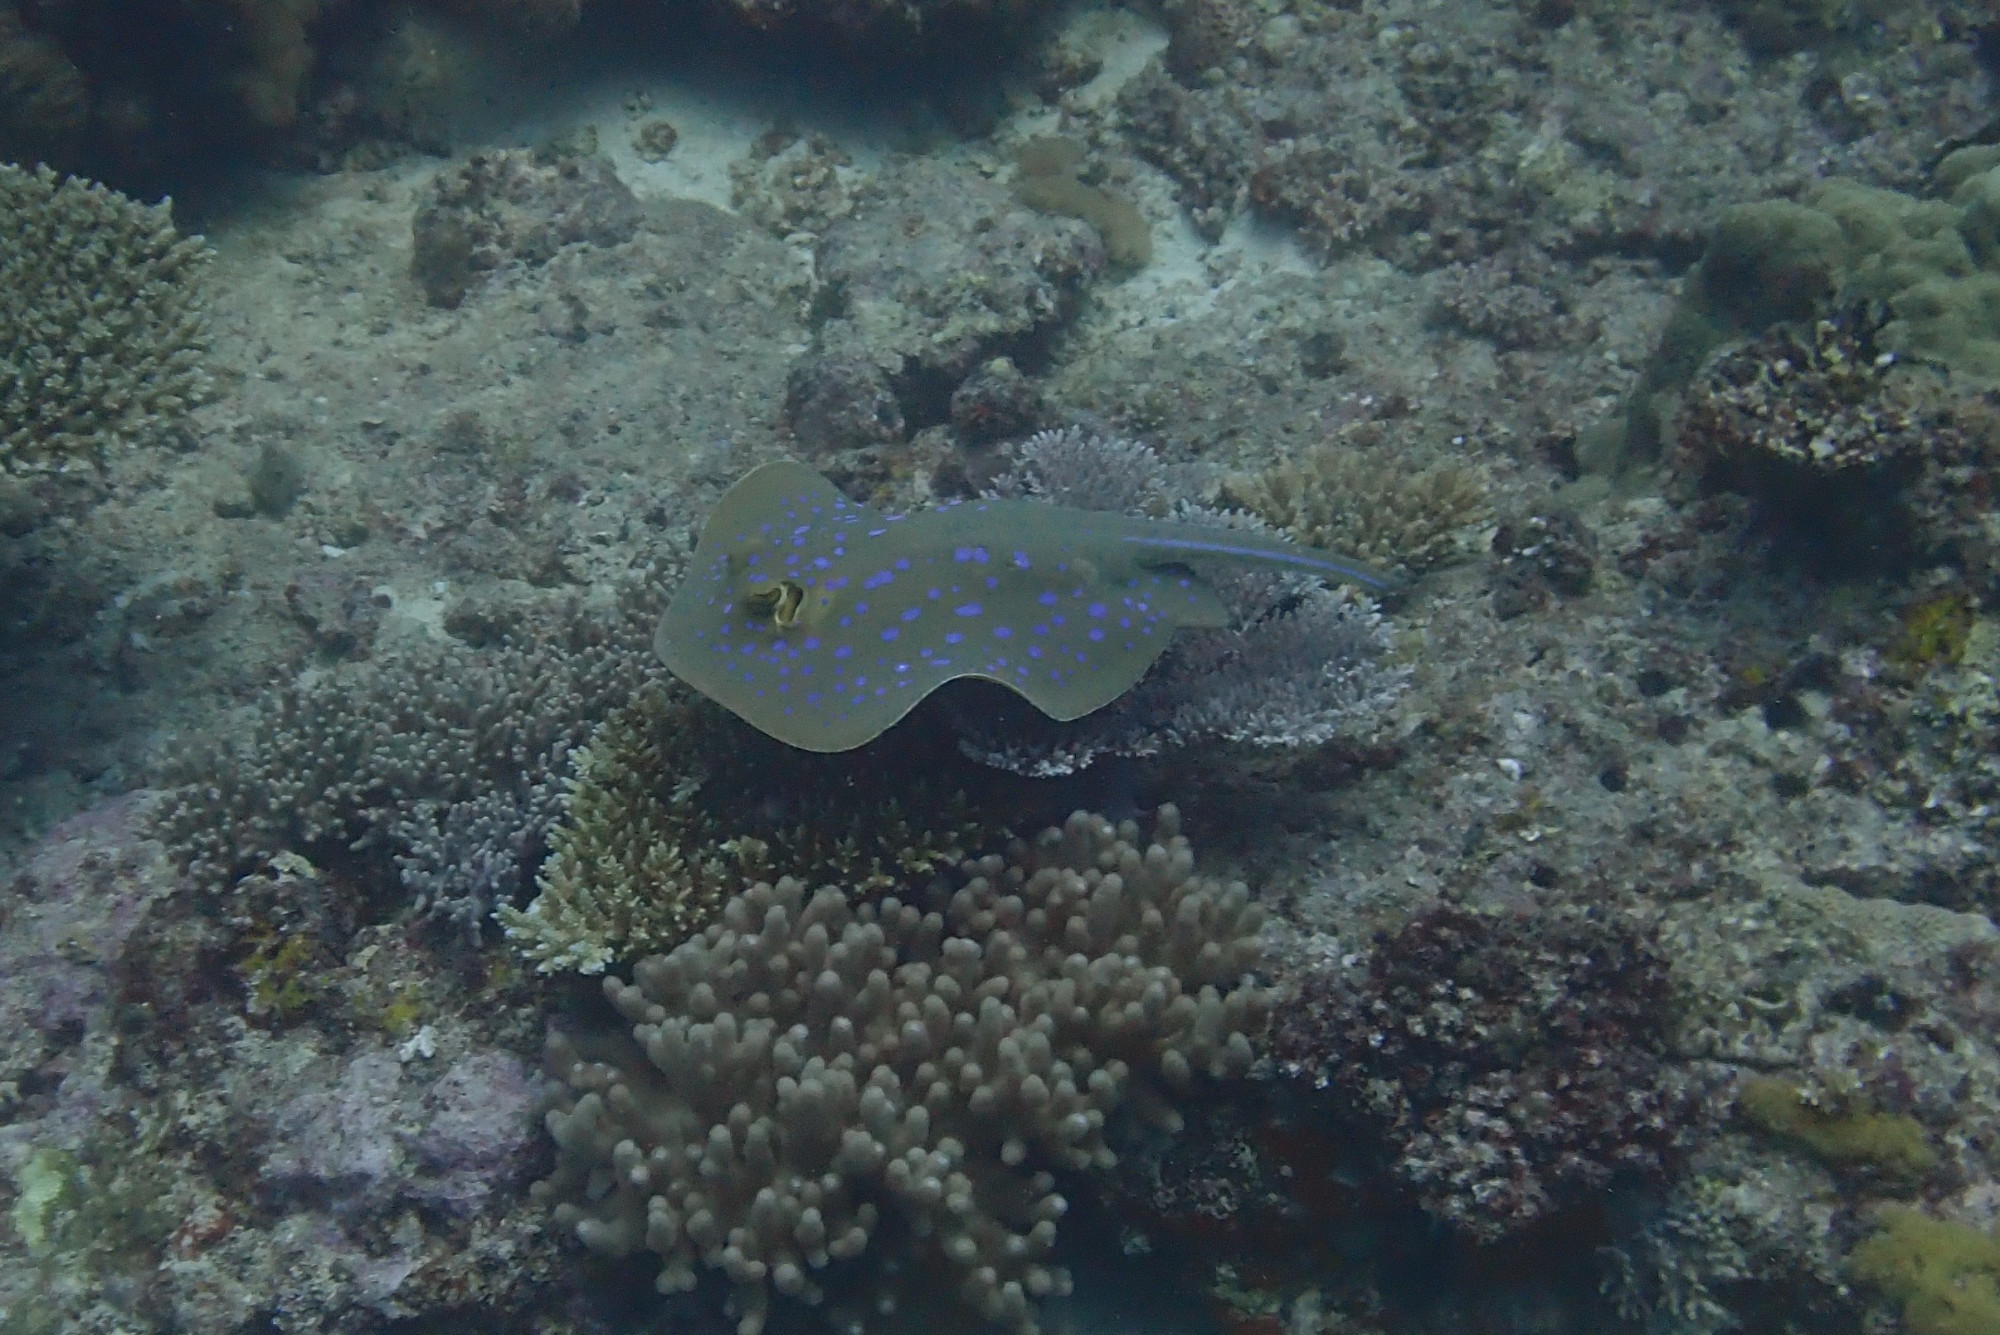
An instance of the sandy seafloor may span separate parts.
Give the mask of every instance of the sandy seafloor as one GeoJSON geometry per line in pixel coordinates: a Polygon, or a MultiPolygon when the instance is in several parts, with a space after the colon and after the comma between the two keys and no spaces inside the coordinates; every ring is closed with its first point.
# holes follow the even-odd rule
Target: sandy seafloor
{"type": "MultiPolygon", "coordinates": [[[[797,455],[898,505],[939,499],[954,457],[993,457],[935,409],[899,439],[816,451],[786,411],[787,377],[823,334],[822,233],[760,225],[729,173],[776,124],[840,157],[837,191],[857,199],[887,180],[913,236],[1000,208],[1019,143],[1055,131],[1087,141],[1099,176],[1151,225],[1151,260],[1096,270],[1020,356],[1043,404],[1035,423],[1124,434],[1221,476],[1341,441],[1397,473],[1450,462],[1475,476],[1487,502],[1386,609],[1409,689],[1361,734],[1272,765],[1108,767],[1058,790],[1062,806],[1180,802],[1204,872],[1244,879],[1270,909],[1271,977],[1365,998],[1374,944],[1447,905],[1515,922],[1531,1033],[1492,1030],[1494,1098],[1561,1103],[1602,1044],[1646,1047],[1630,1115],[1576,1109],[1576,1157],[1611,1162],[1651,1115],[1684,1121],[1665,1163],[1566,1186],[1519,1231],[1468,1235],[1452,1195],[1559,1171],[1507,1161],[1506,1110],[1439,1106],[1399,1131],[1276,1069],[1205,1098],[1176,1191],[1127,1180],[1072,1214],[1077,1294],[1043,1313],[1047,1328],[1083,1332],[1976,1332],[2000,1269],[2000,952],[1990,811],[2000,647],[1988,618],[1991,573],[1948,558],[1827,578],[1758,505],[1704,494],[1667,461],[1592,468],[1591,445],[1624,411],[1720,210],[1842,173],[1914,193],[1944,144],[1973,140],[1991,107],[1977,68],[1916,109],[1832,131],[1806,54],[1758,55],[1705,8],[1634,29],[1726,87],[1699,116],[1677,75],[1653,96],[1653,145],[1620,168],[1661,217],[1656,244],[1559,225],[1536,248],[1439,264],[1372,242],[1331,246],[1237,200],[1205,236],[1118,93],[1168,46],[1162,21],[1127,9],[1079,9],[1049,39],[1104,61],[1097,76],[1050,101],[1018,87],[989,133],[964,139],[893,103],[845,104],[776,75],[660,76],[635,56],[576,66],[463,113],[452,153],[317,175],[259,174],[200,202],[212,265],[215,400],[195,413],[192,451],[120,454],[95,501],[8,543],[20,619],[8,643],[0,856],[0,1331],[645,1331],[730,1329],[718,1290],[657,1300],[644,1263],[604,1264],[555,1230],[526,1187],[550,1168],[535,1067],[548,1015],[591,1016],[591,989],[534,977],[489,926],[477,947],[417,916],[395,880],[359,887],[283,857],[258,874],[320,906],[276,925],[187,884],[146,820],[201,739],[259,729],[273,684],[368,675],[412,655],[490,652],[492,625],[527,635],[635,589],[663,592],[713,499],[753,463],[797,455]],[[431,305],[411,274],[412,221],[437,177],[482,152],[574,140],[586,126],[640,210],[629,236],[479,273],[456,309],[431,305]],[[1536,953],[1537,923],[1585,917],[1653,962],[1608,981],[1536,953]],[[1953,1229],[1905,1286],[1858,1272],[1852,1256],[1905,1208],[1953,1229]],[[1970,626],[1952,655],[1897,657],[1924,599],[1958,598],[1970,626]],[[283,932],[311,930],[311,986],[296,1005],[258,995],[283,932]],[[243,504],[249,477],[276,457],[299,475],[283,512],[243,504]],[[1657,966],[1657,1015],[1635,1017],[1619,980],[1657,966]],[[1796,1116],[1740,1107],[1746,1081],[1791,1091],[1796,1116]],[[663,117],[679,134],[663,161],[644,160],[634,134],[663,117]],[[1709,175],[1668,160],[1683,130],[1687,154],[1743,153],[1709,175]]],[[[1516,177],[1564,138],[1591,110],[1575,52],[1556,62],[1560,110],[1509,109],[1516,177]]],[[[1433,5],[1361,7],[1381,48],[1421,39],[1433,5]]],[[[1869,48],[1850,67],[1883,87],[1897,58],[1869,48]]],[[[1436,1006],[1479,1005],[1471,977],[1443,980],[1436,1006]]]]}

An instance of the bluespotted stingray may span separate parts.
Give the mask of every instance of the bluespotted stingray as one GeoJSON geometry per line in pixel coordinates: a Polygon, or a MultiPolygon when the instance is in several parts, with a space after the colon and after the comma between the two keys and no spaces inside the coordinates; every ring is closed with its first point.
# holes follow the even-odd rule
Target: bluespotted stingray
{"type": "Polygon", "coordinates": [[[1187,562],[1212,558],[1273,564],[1338,581],[1379,587],[1382,578],[1344,559],[1260,534],[1080,510],[1030,500],[984,499],[895,516],[852,501],[806,465],[785,461],[755,468],[726,493],[703,529],[686,579],[662,618],[653,647],[672,672],[764,733],[813,753],[850,750],[876,738],[947,681],[977,677],[1005,685],[1054,720],[1071,721],[1114,701],[1143,677],[1179,628],[1228,626],[1230,609],[1187,562]]]}

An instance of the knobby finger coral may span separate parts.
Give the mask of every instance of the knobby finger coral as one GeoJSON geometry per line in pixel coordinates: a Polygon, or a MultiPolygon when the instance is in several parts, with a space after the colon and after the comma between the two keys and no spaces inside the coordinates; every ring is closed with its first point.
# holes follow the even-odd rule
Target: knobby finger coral
{"type": "Polygon", "coordinates": [[[1050,1171],[1102,1169],[1116,1161],[1103,1136],[1106,1118],[1155,1087],[1244,1074],[1266,1014],[1266,992],[1244,977],[1257,955],[1262,915],[1244,887],[1198,878],[1174,808],[1163,808],[1150,835],[1080,812],[1034,841],[963,866],[958,882],[861,902],[840,888],[758,884],[734,899],[700,936],[637,965],[632,983],[606,978],[606,995],[631,1027],[631,1041],[591,1061],[560,1034],[550,1040],[550,1066],[570,1087],[547,1121],[558,1147],[556,1172],[535,1191],[585,1246],[607,1255],[658,1254],[662,1292],[690,1289],[702,1267],[722,1270],[733,1285],[740,1335],[759,1335],[776,1294],[810,1304],[838,1301],[841,1289],[898,1274],[910,1288],[950,1286],[979,1316],[1026,1335],[1037,1331],[1036,1300],[1069,1287],[1049,1253],[1065,1206],[1050,1171]],[[865,1274],[846,1264],[865,1254],[879,1266],[865,1274]]]}

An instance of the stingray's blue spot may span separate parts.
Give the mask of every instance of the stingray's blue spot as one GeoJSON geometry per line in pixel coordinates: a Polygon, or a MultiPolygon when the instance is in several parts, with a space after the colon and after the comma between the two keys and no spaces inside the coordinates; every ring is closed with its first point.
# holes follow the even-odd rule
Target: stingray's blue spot
{"type": "Polygon", "coordinates": [[[993,633],[996,638],[1005,639],[1009,639],[1012,635],[1012,631],[1010,627],[1002,625],[993,627],[993,633]]]}
{"type": "Polygon", "coordinates": [[[1179,588],[1188,589],[1192,587],[1192,583],[1190,579],[1186,578],[1180,578],[1177,582],[1179,588]]]}
{"type": "Polygon", "coordinates": [[[938,588],[931,588],[927,590],[926,597],[933,600],[938,599],[942,597],[942,590],[938,588]]]}
{"type": "Polygon", "coordinates": [[[1059,600],[1058,595],[1051,591],[1045,591],[1039,595],[1037,600],[1040,605],[1047,606],[1055,606],[1059,600]]]}
{"type": "Polygon", "coordinates": [[[1017,550],[1012,553],[1012,562],[1016,568],[1026,570],[1031,568],[1031,562],[1026,552],[1017,550]]]}
{"type": "Polygon", "coordinates": [[[921,657],[927,658],[932,656],[933,650],[927,647],[919,650],[920,656],[921,657]]]}
{"type": "Polygon", "coordinates": [[[785,563],[788,567],[797,567],[802,559],[799,553],[791,553],[786,556],[785,563]]]}
{"type": "Polygon", "coordinates": [[[1102,641],[1104,637],[1104,632],[1101,628],[1095,627],[1090,627],[1088,633],[1088,637],[1093,641],[1102,641]]]}
{"type": "Polygon", "coordinates": [[[814,671],[813,665],[807,664],[801,666],[799,670],[801,676],[811,676],[814,671]]]}
{"type": "Polygon", "coordinates": [[[757,646],[753,643],[747,643],[741,646],[739,653],[750,654],[756,652],[757,646]]]}
{"type": "Polygon", "coordinates": [[[954,609],[956,614],[963,617],[971,617],[980,615],[982,611],[982,605],[976,602],[961,605],[954,609]]]}
{"type": "Polygon", "coordinates": [[[904,610],[900,615],[900,619],[905,622],[910,622],[916,620],[921,615],[922,609],[918,607],[912,607],[904,610]]]}
{"type": "Polygon", "coordinates": [[[964,634],[954,631],[946,633],[944,639],[947,644],[957,644],[962,642],[964,638],[964,634]]]}
{"type": "Polygon", "coordinates": [[[836,590],[846,586],[849,581],[845,575],[837,575],[827,579],[824,586],[830,590],[836,590]]]}
{"type": "Polygon", "coordinates": [[[1028,650],[1028,654],[1032,658],[1038,659],[1042,657],[1043,651],[1039,645],[1031,645],[1028,650]]]}
{"type": "Polygon", "coordinates": [[[817,650],[820,646],[820,642],[818,638],[813,636],[808,636],[804,638],[801,646],[804,650],[809,651],[817,650]]]}
{"type": "Polygon", "coordinates": [[[1092,602],[1087,609],[1088,615],[1093,618],[1102,618],[1106,616],[1108,611],[1106,605],[1100,602],[1092,602]]]}
{"type": "Polygon", "coordinates": [[[862,587],[866,589],[872,589],[884,586],[892,582],[895,576],[892,571],[884,570],[870,576],[863,581],[862,587]]]}
{"type": "Polygon", "coordinates": [[[842,616],[837,623],[843,628],[851,628],[853,619],[849,616],[842,616]]]}
{"type": "MultiPolygon", "coordinates": [[[[794,536],[804,534],[810,532],[812,526],[809,524],[799,524],[793,531],[794,536]]],[[[796,514],[788,511],[787,518],[796,518],[796,514]]]]}
{"type": "Polygon", "coordinates": [[[1029,676],[1029,669],[1025,666],[1017,666],[1015,670],[1017,676],[1025,678],[1029,676]]]}
{"type": "Polygon", "coordinates": [[[965,546],[959,546],[954,549],[954,560],[961,563],[972,561],[972,548],[965,546]]]}
{"type": "Polygon", "coordinates": [[[1038,636],[1047,636],[1050,632],[1050,628],[1048,624],[1044,623],[1038,623],[1033,626],[1033,633],[1038,636]]]}
{"type": "Polygon", "coordinates": [[[972,560],[976,563],[986,563],[990,558],[989,550],[982,546],[977,546],[972,549],[972,560]]]}
{"type": "Polygon", "coordinates": [[[945,658],[940,658],[935,660],[934,666],[942,668],[948,668],[951,664],[952,660],[945,658]]]}
{"type": "Polygon", "coordinates": [[[1056,626],[1060,627],[1066,624],[1066,617],[1059,614],[1051,617],[1051,623],[1056,626]]]}
{"type": "Polygon", "coordinates": [[[894,567],[899,570],[907,571],[910,567],[910,562],[908,558],[898,558],[894,563],[894,567]]]}
{"type": "Polygon", "coordinates": [[[990,591],[999,588],[999,579],[994,576],[989,576],[985,578],[985,586],[990,591]]]}
{"type": "Polygon", "coordinates": [[[760,526],[759,531],[765,533],[773,532],[774,525],[770,523],[765,523],[760,526]]]}
{"type": "Polygon", "coordinates": [[[757,554],[752,554],[747,557],[746,562],[747,565],[758,565],[761,559],[761,555],[757,554]]]}
{"type": "Polygon", "coordinates": [[[869,604],[864,601],[857,601],[855,605],[855,614],[866,614],[868,610],[869,604]]]}
{"type": "Polygon", "coordinates": [[[839,645],[833,651],[833,656],[837,659],[845,659],[851,656],[853,651],[850,645],[839,645]]]}
{"type": "Polygon", "coordinates": [[[868,536],[881,536],[887,533],[887,527],[875,528],[867,530],[868,536]]]}
{"type": "Polygon", "coordinates": [[[910,665],[906,663],[898,663],[894,665],[894,671],[900,674],[910,672],[910,665]]]}
{"type": "Polygon", "coordinates": [[[853,680],[854,687],[865,687],[867,679],[865,676],[856,676],[853,680]]]}
{"type": "Polygon", "coordinates": [[[875,690],[874,694],[879,697],[885,694],[888,687],[878,686],[875,690]]]}
{"type": "Polygon", "coordinates": [[[885,641],[894,641],[900,633],[898,628],[891,627],[883,629],[880,633],[881,639],[885,641]]]}
{"type": "Polygon", "coordinates": [[[1122,617],[1118,619],[1120,627],[1126,629],[1130,629],[1132,625],[1132,620],[1128,617],[1122,617]]]}

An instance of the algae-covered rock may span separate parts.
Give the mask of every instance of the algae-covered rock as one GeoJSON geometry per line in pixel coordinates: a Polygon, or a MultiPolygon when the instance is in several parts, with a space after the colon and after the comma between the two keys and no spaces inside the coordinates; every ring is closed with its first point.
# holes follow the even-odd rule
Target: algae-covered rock
{"type": "Polygon", "coordinates": [[[1778,325],[1822,319],[1838,309],[1870,305],[1881,312],[1874,338],[1884,355],[1928,362],[1973,387],[2000,385],[2000,164],[1999,158],[1975,148],[1951,155],[1936,171],[1933,182],[1950,196],[1923,198],[1838,177],[1819,183],[1797,200],[1762,200],[1738,205],[1724,212],[1663,334],[1628,413],[1624,444],[1627,457],[1648,457],[1656,451],[1673,398],[1718,348],[1778,325]]]}

